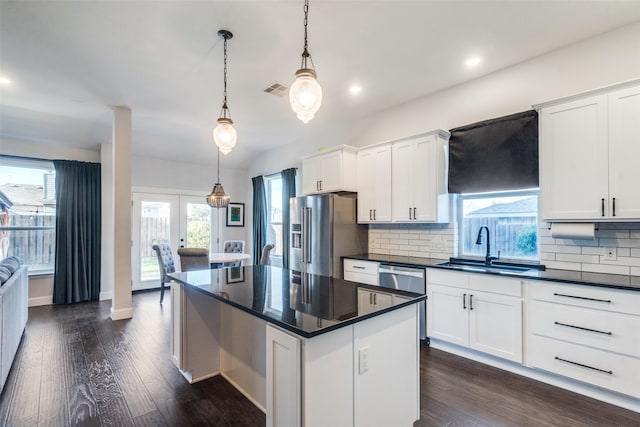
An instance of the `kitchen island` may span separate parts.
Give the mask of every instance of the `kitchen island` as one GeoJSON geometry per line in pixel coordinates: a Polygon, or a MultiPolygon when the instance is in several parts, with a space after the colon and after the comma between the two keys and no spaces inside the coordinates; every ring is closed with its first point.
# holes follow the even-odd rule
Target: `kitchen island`
{"type": "Polygon", "coordinates": [[[339,279],[301,273],[268,266],[249,266],[172,274],[172,360],[190,383],[221,374],[266,414],[267,426],[411,426],[419,417],[419,365],[418,304],[425,296],[399,291],[378,292],[379,288],[339,279]]]}

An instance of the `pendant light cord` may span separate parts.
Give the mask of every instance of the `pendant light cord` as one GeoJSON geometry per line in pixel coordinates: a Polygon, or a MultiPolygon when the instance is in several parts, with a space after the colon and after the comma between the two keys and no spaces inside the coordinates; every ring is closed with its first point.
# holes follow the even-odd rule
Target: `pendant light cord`
{"type": "Polygon", "coordinates": [[[221,118],[230,118],[230,114],[227,102],[227,44],[228,38],[233,37],[229,34],[222,34],[221,36],[224,40],[224,52],[223,59],[224,57],[223,80],[224,84],[223,97],[223,103],[220,115],[221,118]]]}
{"type": "Polygon", "coordinates": [[[217,183],[220,183],[220,150],[218,147],[217,166],[217,183]]]}

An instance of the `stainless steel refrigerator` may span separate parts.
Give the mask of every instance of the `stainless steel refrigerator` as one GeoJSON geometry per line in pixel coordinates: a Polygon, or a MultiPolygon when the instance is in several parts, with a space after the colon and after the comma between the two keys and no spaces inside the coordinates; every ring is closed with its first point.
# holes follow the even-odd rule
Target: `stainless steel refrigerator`
{"type": "Polygon", "coordinates": [[[330,194],[294,197],[290,199],[290,270],[340,278],[344,277],[341,256],[353,254],[364,253],[368,251],[368,231],[366,226],[358,225],[356,220],[357,210],[355,196],[330,194]]]}

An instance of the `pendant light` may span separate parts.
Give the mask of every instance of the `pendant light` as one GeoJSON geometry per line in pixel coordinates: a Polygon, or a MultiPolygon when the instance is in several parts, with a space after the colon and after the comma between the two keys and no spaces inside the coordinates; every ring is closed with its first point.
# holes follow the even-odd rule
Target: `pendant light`
{"type": "Polygon", "coordinates": [[[295,75],[296,79],[290,88],[289,94],[291,107],[299,119],[305,123],[312,119],[319,108],[322,100],[322,90],[316,79],[317,76],[314,67],[313,61],[308,50],[307,33],[309,0],[305,0],[304,9],[304,47],[302,55],[301,68],[296,71],[295,75]],[[308,68],[307,60],[311,61],[311,68],[308,68]]]}
{"type": "Polygon", "coordinates": [[[220,149],[218,149],[218,162],[217,160],[218,172],[217,181],[214,186],[211,193],[206,197],[206,201],[209,206],[216,208],[225,208],[229,205],[230,197],[225,194],[222,184],[220,182],[220,149]]]}
{"type": "Polygon", "coordinates": [[[217,120],[217,125],[213,132],[213,137],[216,144],[221,152],[226,155],[230,152],[236,144],[237,138],[237,132],[233,126],[233,122],[230,116],[227,101],[227,41],[233,37],[233,35],[230,31],[224,30],[218,30],[218,36],[224,39],[224,98],[221,111],[220,116],[217,120]]]}

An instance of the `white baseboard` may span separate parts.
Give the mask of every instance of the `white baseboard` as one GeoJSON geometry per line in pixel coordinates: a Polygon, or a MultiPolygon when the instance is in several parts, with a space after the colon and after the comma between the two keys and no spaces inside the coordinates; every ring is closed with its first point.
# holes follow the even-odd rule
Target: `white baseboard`
{"type": "Polygon", "coordinates": [[[118,320],[129,319],[133,317],[133,308],[131,307],[115,310],[114,310],[112,306],[111,311],[111,316],[110,316],[112,320],[118,320]]]}
{"type": "Polygon", "coordinates": [[[113,291],[106,291],[104,292],[100,292],[99,296],[99,300],[112,300],[113,296],[113,291]]]}
{"type": "Polygon", "coordinates": [[[636,412],[640,413],[640,399],[635,398],[589,384],[581,382],[538,369],[529,367],[480,352],[436,339],[431,338],[430,347],[444,351],[517,374],[580,394],[636,412]]]}
{"type": "Polygon", "coordinates": [[[259,409],[264,413],[266,414],[267,412],[266,408],[256,400],[253,396],[248,393],[238,384],[234,381],[227,375],[223,372],[220,372],[220,375],[224,378],[230,383],[239,391],[259,409]]]}
{"type": "Polygon", "coordinates": [[[47,296],[29,298],[28,301],[28,307],[33,307],[47,305],[52,305],[53,303],[53,297],[54,296],[51,295],[47,296]]]}

